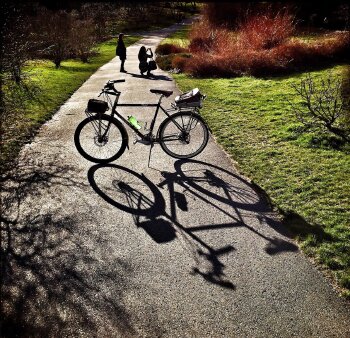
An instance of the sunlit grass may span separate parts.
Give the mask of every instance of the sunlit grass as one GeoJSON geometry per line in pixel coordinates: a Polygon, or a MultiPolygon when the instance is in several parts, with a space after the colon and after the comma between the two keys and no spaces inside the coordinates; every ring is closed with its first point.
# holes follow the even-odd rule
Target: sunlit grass
{"type": "MultiPolygon", "coordinates": [[[[9,113],[12,116],[6,120],[4,124],[4,135],[0,163],[3,164],[16,156],[21,146],[44,121],[48,120],[67,99],[100,67],[115,57],[116,40],[115,38],[98,45],[98,55],[91,57],[88,63],[84,63],[79,60],[67,60],[62,62],[60,68],[56,69],[53,62],[46,60],[37,60],[28,63],[24,70],[25,77],[21,86],[18,86],[10,81],[4,83],[3,87],[5,98],[14,102],[9,113]]],[[[142,37],[138,36],[125,36],[124,41],[127,46],[134,43],[142,37]]]]}
{"type": "Polygon", "coordinates": [[[163,44],[167,43],[176,45],[184,48],[188,47],[190,41],[188,37],[188,34],[191,28],[191,26],[189,25],[184,25],[183,28],[177,31],[166,38],[167,39],[162,40],[161,44],[163,44]]]}
{"type": "MultiPolygon", "coordinates": [[[[207,96],[202,113],[212,129],[217,140],[238,164],[240,172],[249,177],[267,192],[275,206],[286,216],[287,224],[292,231],[306,253],[316,258],[319,263],[332,271],[334,277],[344,289],[344,294],[350,295],[350,156],[348,148],[337,150],[325,143],[314,143],[319,135],[305,134],[298,132],[300,125],[286,100],[298,101],[290,84],[299,82],[302,74],[282,78],[260,79],[245,77],[230,79],[194,79],[183,74],[173,75],[183,92],[198,86],[207,96]]],[[[339,66],[321,71],[311,72],[313,76],[319,79],[327,75],[329,69],[340,75],[346,66],[339,66]]]]}

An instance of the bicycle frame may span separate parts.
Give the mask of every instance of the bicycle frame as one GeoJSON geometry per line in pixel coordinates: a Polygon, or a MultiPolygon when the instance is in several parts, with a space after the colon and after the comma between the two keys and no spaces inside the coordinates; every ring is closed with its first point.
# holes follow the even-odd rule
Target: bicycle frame
{"type": "Polygon", "coordinates": [[[125,80],[114,80],[108,81],[98,96],[104,95],[104,100],[107,104],[99,102],[95,100],[89,100],[88,106],[85,112],[88,117],[79,124],[74,135],[74,141],[78,150],[81,155],[92,162],[103,163],[117,159],[124,152],[126,147],[129,148],[129,136],[124,123],[135,133],[135,139],[134,144],[139,142],[150,146],[149,163],[152,150],[154,143],[159,143],[164,151],[169,155],[175,158],[190,158],[195,156],[202,152],[208,142],[210,130],[203,119],[199,115],[199,108],[195,107],[181,108],[172,103],[168,109],[163,108],[161,104],[163,97],[168,97],[173,93],[171,91],[156,89],[150,89],[152,93],[161,95],[157,103],[119,103],[121,92],[114,87],[114,83],[125,82],[125,80]],[[135,122],[134,118],[127,118],[117,111],[117,107],[152,107],[156,108],[152,117],[149,128],[144,127],[145,131],[141,133],[140,128],[135,122]],[[110,133],[111,128],[118,133],[117,137],[119,144],[116,149],[112,143],[112,148],[105,148],[110,152],[116,150],[108,158],[100,151],[97,156],[90,153],[90,148],[95,152],[91,147],[98,149],[106,145],[113,136],[114,132],[110,133]],[[95,129],[92,140],[87,135],[81,134],[86,126],[91,126],[95,129]],[[153,133],[158,115],[160,110],[166,115],[165,119],[157,126],[158,130],[153,133]],[[194,134],[192,131],[199,123],[201,127],[194,138],[198,139],[194,144],[195,148],[193,149],[191,138],[194,134]],[[83,143],[89,138],[87,151],[81,144],[81,140],[83,143]],[[191,146],[187,147],[182,150],[181,145],[189,145],[191,141],[191,146]],[[111,112],[107,115],[108,107],[111,108],[111,112]],[[110,95],[115,96],[114,102],[110,95]],[[177,148],[173,149],[174,143],[177,148]]]}
{"type": "MultiPolygon", "coordinates": [[[[118,103],[121,92],[104,91],[104,95],[112,95],[116,96],[115,100],[112,106],[112,111],[111,116],[117,115],[116,116],[133,130],[142,140],[146,140],[154,143],[158,143],[159,139],[158,134],[156,137],[152,137],[152,135],[156,119],[160,109],[167,117],[171,117],[170,111],[180,111],[175,108],[165,109],[161,106],[161,102],[164,95],[161,95],[157,103],[152,104],[132,103],[124,103],[120,104],[118,103]],[[149,132],[145,134],[142,133],[135,127],[123,116],[117,111],[117,107],[156,107],[156,109],[150,125],[149,132]]],[[[181,126],[175,121],[173,121],[180,130],[181,126]]],[[[106,129],[108,130],[109,125],[106,129]]],[[[111,101],[109,97],[110,103],[111,101]]]]}

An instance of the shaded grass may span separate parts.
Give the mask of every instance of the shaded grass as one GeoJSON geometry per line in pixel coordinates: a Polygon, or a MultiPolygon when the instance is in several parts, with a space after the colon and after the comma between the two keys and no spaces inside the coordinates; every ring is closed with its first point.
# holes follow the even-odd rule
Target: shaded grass
{"type": "MultiPolygon", "coordinates": [[[[173,75],[182,91],[186,91],[198,86],[207,96],[202,113],[211,128],[217,140],[238,164],[241,172],[249,177],[268,194],[272,202],[285,216],[286,223],[305,252],[316,259],[318,263],[330,270],[334,278],[344,291],[344,295],[350,296],[350,159],[349,148],[335,149],[328,144],[311,142],[320,135],[305,134],[300,132],[300,126],[286,100],[298,101],[290,84],[299,82],[302,74],[270,79],[257,79],[250,77],[244,77],[232,79],[194,79],[183,74],[173,75]]],[[[319,79],[326,75],[329,69],[311,73],[319,79]]],[[[346,66],[336,66],[331,69],[338,74],[344,71],[346,66]]]]}
{"type": "MultiPolygon", "coordinates": [[[[44,121],[48,120],[67,99],[100,67],[115,57],[116,38],[103,42],[98,47],[99,54],[90,58],[89,63],[84,63],[79,60],[69,60],[63,61],[60,68],[56,69],[53,62],[46,60],[38,60],[29,62],[24,69],[25,78],[21,87],[10,81],[4,83],[3,88],[5,99],[7,114],[5,119],[2,124],[2,133],[3,133],[0,162],[2,169],[5,169],[7,164],[16,157],[23,143],[28,142],[36,131],[44,121]]],[[[130,36],[125,36],[124,41],[127,46],[139,40],[142,37],[130,36]]],[[[117,69],[114,76],[117,76],[117,69]]]]}

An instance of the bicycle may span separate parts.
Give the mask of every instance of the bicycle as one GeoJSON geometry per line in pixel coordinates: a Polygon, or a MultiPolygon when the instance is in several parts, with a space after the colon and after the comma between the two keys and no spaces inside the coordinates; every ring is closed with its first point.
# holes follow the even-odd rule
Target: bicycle
{"type": "Polygon", "coordinates": [[[182,159],[191,158],[201,153],[207,145],[209,137],[209,128],[199,113],[201,102],[206,96],[199,93],[200,104],[189,104],[187,108],[182,108],[172,104],[170,109],[164,109],[161,105],[162,97],[169,97],[174,91],[155,89],[150,89],[150,92],[160,96],[158,103],[151,104],[133,103],[118,103],[121,92],[116,89],[114,84],[124,82],[126,80],[109,80],[103,88],[98,96],[104,95],[105,101],[100,100],[90,99],[87,108],[85,112],[88,117],[78,125],[74,135],[74,140],[77,150],[85,159],[97,163],[106,163],[114,161],[122,155],[127,147],[129,148],[129,137],[124,124],[131,128],[139,138],[134,143],[139,142],[145,144],[151,145],[149,156],[149,164],[152,148],[155,143],[159,143],[164,152],[175,158],[182,159]],[[116,109],[123,106],[126,107],[156,107],[154,115],[150,123],[150,127],[147,133],[140,132],[140,127],[136,119],[132,115],[127,119],[120,114],[116,109]],[[160,109],[168,116],[160,125],[155,135],[153,133],[155,123],[160,109]],[[111,115],[106,114],[110,104],[112,108],[111,115]],[[111,95],[116,97],[113,104],[112,102],[111,95]]]}

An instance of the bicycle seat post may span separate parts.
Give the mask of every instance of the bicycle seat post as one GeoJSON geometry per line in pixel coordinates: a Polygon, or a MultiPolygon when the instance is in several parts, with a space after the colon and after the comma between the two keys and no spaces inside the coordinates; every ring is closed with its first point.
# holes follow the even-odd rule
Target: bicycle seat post
{"type": "Polygon", "coordinates": [[[162,98],[165,96],[162,94],[161,93],[158,103],[159,106],[161,104],[162,98]]]}

